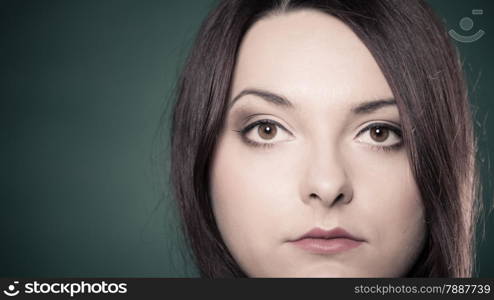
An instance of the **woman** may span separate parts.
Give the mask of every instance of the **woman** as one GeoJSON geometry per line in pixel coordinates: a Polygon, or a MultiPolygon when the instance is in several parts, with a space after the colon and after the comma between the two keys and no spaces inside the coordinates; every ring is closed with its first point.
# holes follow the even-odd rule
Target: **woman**
{"type": "Polygon", "coordinates": [[[475,214],[478,184],[475,162],[476,147],[466,90],[457,55],[442,25],[423,1],[329,1],[277,1],[227,0],[220,3],[204,22],[180,80],[172,127],[172,175],[175,197],[180,206],[185,231],[202,277],[392,277],[409,276],[432,277],[467,277],[472,275],[475,214]]]}

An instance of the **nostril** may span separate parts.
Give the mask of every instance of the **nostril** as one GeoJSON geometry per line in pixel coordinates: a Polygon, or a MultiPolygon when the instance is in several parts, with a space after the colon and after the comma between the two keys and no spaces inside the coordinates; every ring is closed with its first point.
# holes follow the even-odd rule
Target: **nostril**
{"type": "MultiPolygon", "coordinates": [[[[320,196],[315,193],[311,193],[309,196],[310,198],[321,199],[323,199],[320,196]]],[[[336,202],[343,199],[344,197],[344,196],[341,192],[334,200],[333,202],[336,202]]]]}
{"type": "Polygon", "coordinates": [[[326,205],[331,206],[339,202],[344,202],[346,197],[344,193],[339,193],[335,198],[329,197],[322,198],[319,194],[315,193],[310,193],[308,199],[318,200],[323,202],[326,205]]]}
{"type": "Polygon", "coordinates": [[[344,196],[341,192],[336,198],[334,202],[337,202],[343,199],[344,197],[344,196]]]}

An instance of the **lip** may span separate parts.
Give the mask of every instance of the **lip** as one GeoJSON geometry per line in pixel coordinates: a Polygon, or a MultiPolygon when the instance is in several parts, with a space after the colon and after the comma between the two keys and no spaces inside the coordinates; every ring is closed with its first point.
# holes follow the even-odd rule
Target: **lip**
{"type": "Polygon", "coordinates": [[[315,228],[311,230],[297,239],[290,242],[295,246],[306,251],[317,254],[334,254],[344,252],[354,248],[358,247],[366,241],[355,237],[343,229],[341,228],[337,227],[331,230],[326,230],[319,228],[315,228]]]}

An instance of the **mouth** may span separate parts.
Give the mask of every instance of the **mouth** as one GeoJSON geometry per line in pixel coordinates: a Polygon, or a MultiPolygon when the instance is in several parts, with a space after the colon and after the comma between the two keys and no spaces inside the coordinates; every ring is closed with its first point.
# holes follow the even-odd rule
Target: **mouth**
{"type": "Polygon", "coordinates": [[[311,230],[297,239],[289,242],[299,248],[306,251],[317,254],[334,254],[344,252],[358,247],[366,241],[353,236],[342,228],[337,227],[331,230],[326,230],[319,228],[315,228],[311,230]]]}

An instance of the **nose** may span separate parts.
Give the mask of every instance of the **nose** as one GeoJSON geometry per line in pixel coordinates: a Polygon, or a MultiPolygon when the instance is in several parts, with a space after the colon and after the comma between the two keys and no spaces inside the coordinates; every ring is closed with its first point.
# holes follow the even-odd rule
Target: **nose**
{"type": "Polygon", "coordinates": [[[348,175],[349,171],[342,153],[334,149],[330,150],[330,147],[319,147],[308,152],[308,156],[305,162],[305,173],[302,177],[301,182],[301,186],[302,198],[305,203],[309,204],[317,201],[323,204],[324,206],[329,207],[339,204],[347,204],[351,202],[353,198],[353,190],[351,181],[348,175]]]}

